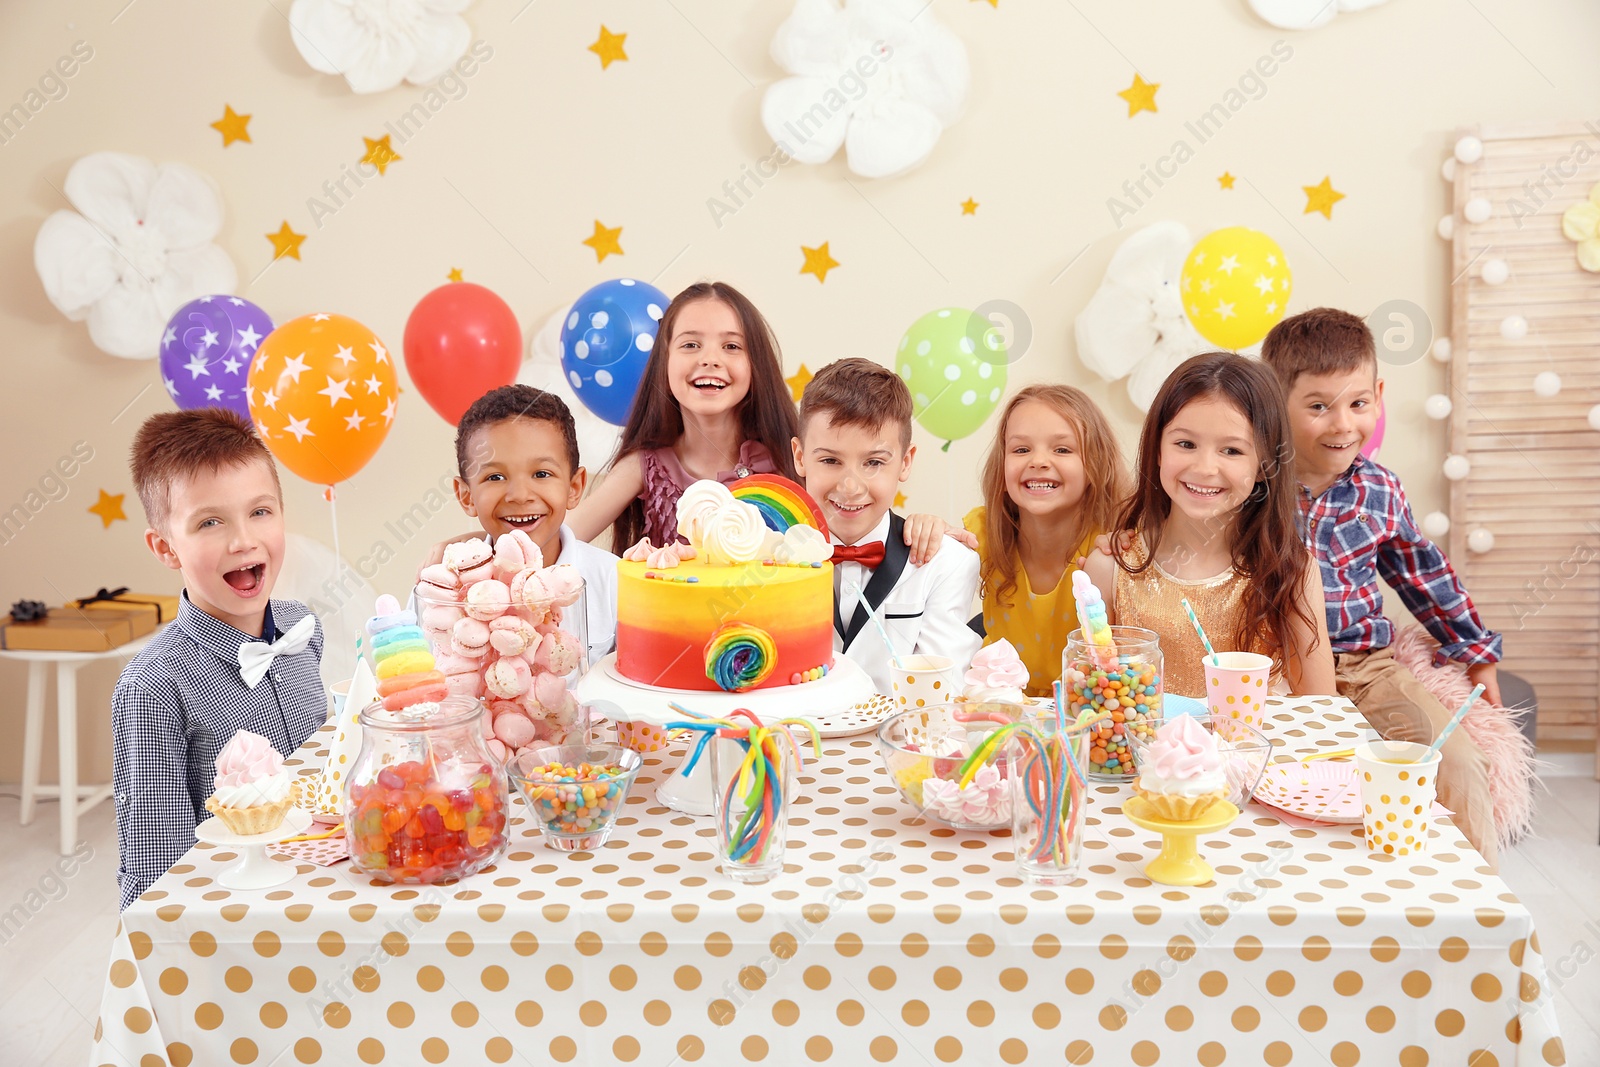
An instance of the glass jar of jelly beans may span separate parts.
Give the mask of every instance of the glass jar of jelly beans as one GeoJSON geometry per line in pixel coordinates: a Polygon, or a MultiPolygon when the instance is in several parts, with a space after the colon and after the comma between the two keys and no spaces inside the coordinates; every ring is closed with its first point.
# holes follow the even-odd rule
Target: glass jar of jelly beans
{"type": "Polygon", "coordinates": [[[508,790],[504,767],[489,753],[484,736],[485,706],[476,698],[450,695],[440,702],[422,702],[393,711],[376,701],[361,712],[362,746],[355,763],[348,772],[344,807],[345,832],[354,870],[383,881],[427,884],[466,877],[496,862],[507,848],[508,790]]]}
{"type": "Polygon", "coordinates": [[[1085,711],[1106,715],[1091,729],[1088,777],[1103,781],[1131,781],[1135,773],[1128,735],[1151,736],[1163,717],[1163,660],[1157,633],[1139,627],[1111,626],[1112,646],[1092,644],[1080,628],[1071,632],[1063,656],[1063,684],[1068,702],[1069,722],[1085,711]]]}

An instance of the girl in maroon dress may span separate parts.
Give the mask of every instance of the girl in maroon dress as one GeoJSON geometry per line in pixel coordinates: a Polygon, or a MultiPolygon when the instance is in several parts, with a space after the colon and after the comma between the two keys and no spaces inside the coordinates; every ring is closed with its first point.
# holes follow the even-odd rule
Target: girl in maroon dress
{"type": "Polygon", "coordinates": [[[777,473],[795,479],[790,441],[798,433],[796,410],[783,376],[776,341],[766,320],[745,296],[722,282],[704,282],[688,287],[673,300],[663,315],[617,454],[604,478],[566,519],[578,538],[591,541],[610,525],[613,550],[619,553],[646,536],[656,545],[678,541],[676,505],[685,488],[694,480],[713,479],[726,483],[756,473],[777,473]]]}

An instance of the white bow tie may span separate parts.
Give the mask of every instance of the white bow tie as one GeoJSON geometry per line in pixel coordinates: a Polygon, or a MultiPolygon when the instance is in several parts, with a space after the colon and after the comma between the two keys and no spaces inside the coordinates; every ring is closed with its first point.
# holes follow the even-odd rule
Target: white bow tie
{"type": "Polygon", "coordinates": [[[273,660],[280,654],[297,654],[305,649],[315,631],[315,616],[308,614],[270,645],[257,641],[245,642],[239,646],[238,659],[242,678],[247,688],[254,689],[266,675],[273,660]]]}

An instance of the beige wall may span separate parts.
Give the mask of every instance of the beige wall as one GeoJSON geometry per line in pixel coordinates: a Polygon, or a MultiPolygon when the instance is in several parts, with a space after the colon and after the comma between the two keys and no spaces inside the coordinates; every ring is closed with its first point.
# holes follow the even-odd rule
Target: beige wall
{"type": "MultiPolygon", "coordinates": [[[[73,159],[108,148],[200,167],[222,184],[228,216],[220,242],[238,264],[242,292],[281,321],[316,309],[338,310],[368,323],[397,350],[409,307],[455,266],[510,301],[528,333],[591,283],[625,274],[654,279],[670,293],[701,277],[724,278],[745,290],[774,322],[789,370],[853,354],[887,360],[904,328],[930,308],[1006,299],[1027,310],[1035,338],[1010,383],[1065,378],[1100,397],[1126,443],[1135,441],[1139,418],[1120,388],[1088,376],[1074,356],[1070,328],[1120,237],[1105,206],[1280,38],[1295,50],[1266,85],[1131,221],[1182,220],[1196,232],[1241,223],[1274,234],[1295,268],[1294,308],[1330,303],[1364,312],[1390,298],[1414,299],[1441,323],[1447,311],[1446,246],[1432,234],[1448,193],[1437,169],[1458,127],[1479,122],[1591,117],[1600,95],[1600,6],[1562,1],[1454,3],[1402,0],[1303,35],[1277,32],[1254,19],[1242,0],[1149,4],[933,1],[934,12],[968,43],[975,78],[967,112],[921,169],[893,181],[848,183],[843,163],[783,170],[719,228],[705,201],[770,150],[757,118],[762,86],[779,75],[766,46],[789,5],[769,0],[532,4],[511,24],[521,3],[477,3],[467,17],[494,55],[400,152],[405,157],[317,229],[305,202],[422,94],[415,86],[360,98],[298,58],[279,5],[100,2],[7,4],[0,40],[0,107],[7,107],[79,39],[95,54],[0,152],[0,336],[5,337],[0,511],[21,500],[78,440],[95,456],[0,552],[0,603],[26,596],[55,602],[106,585],[175,590],[175,580],[144,551],[124,457],[139,420],[167,406],[152,364],[107,357],[48,304],[32,267],[32,241],[73,159]],[[1131,82],[1134,66],[1160,86],[1159,113],[1129,118],[1116,92],[1131,82]],[[1330,220],[1304,215],[1301,189],[1329,175],[1346,196],[1330,220]],[[227,104],[252,115],[252,142],[223,149],[209,125],[227,104]],[[624,256],[599,264],[581,243],[597,218],[623,229],[624,256]],[[602,22],[627,35],[628,60],[602,72],[588,46],[602,22]],[[308,235],[301,262],[269,263],[268,233],[284,220],[308,235]],[[801,246],[827,241],[841,265],[823,284],[798,272],[801,246]],[[100,489],[126,494],[130,521],[105,529],[86,511],[100,489]],[[1214,180],[1226,169],[1243,179],[1227,193],[1214,180]],[[969,195],[982,205],[970,218],[957,205],[969,195]]],[[[410,391],[388,442],[367,470],[339,491],[345,556],[358,559],[449,469],[451,430],[410,391]]],[[[1441,427],[1422,417],[1422,398],[1444,386],[1441,367],[1426,361],[1389,372],[1390,426],[1382,457],[1404,476],[1419,514],[1443,506],[1441,427]]],[[[992,425],[943,454],[925,438],[908,493],[911,507],[958,519],[970,505],[992,425]]],[[[83,675],[85,774],[109,776],[108,666],[83,675]]],[[[286,475],[291,529],[328,541],[328,513],[317,489],[286,475]]],[[[448,508],[376,578],[379,590],[405,586],[420,542],[464,527],[448,508]]],[[[0,730],[20,734],[25,672],[0,662],[0,730]]],[[[0,780],[17,780],[19,744],[0,746],[0,780]]]]}

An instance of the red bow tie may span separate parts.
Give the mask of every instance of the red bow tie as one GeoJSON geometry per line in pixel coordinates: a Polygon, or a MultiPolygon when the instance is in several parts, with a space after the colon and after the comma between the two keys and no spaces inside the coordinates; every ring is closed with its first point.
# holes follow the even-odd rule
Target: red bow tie
{"type": "Polygon", "coordinates": [[[834,547],[831,561],[835,564],[843,562],[856,562],[869,569],[876,569],[885,559],[885,547],[883,541],[873,541],[864,544],[852,546],[840,545],[834,547]]]}

